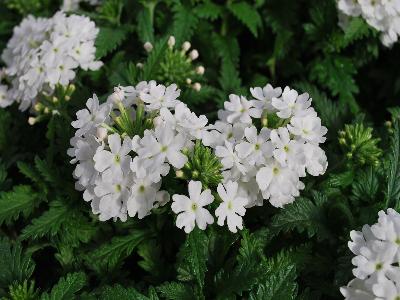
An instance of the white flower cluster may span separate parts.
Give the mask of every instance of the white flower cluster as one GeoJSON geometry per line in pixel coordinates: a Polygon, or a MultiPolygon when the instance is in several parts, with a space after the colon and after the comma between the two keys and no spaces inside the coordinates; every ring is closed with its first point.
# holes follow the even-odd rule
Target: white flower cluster
{"type": "Polygon", "coordinates": [[[67,12],[71,11],[75,11],[79,9],[79,4],[83,2],[85,2],[91,5],[98,5],[100,2],[100,0],[64,0],[61,8],[62,10],[67,12]]]}
{"type": "Polygon", "coordinates": [[[299,191],[305,187],[299,178],[306,176],[306,172],[314,176],[322,175],[327,167],[327,159],[324,151],[318,145],[324,142],[327,129],[321,125],[321,121],[317,114],[311,106],[311,100],[307,93],[299,95],[296,91],[286,87],[282,93],[282,88],[274,88],[269,84],[262,88],[258,87],[250,89],[253,99],[249,100],[242,96],[230,95],[230,101],[224,103],[225,110],[219,112],[219,120],[204,134],[203,143],[215,149],[215,155],[221,158],[224,169],[224,181],[236,181],[239,186],[239,194],[248,199],[247,207],[263,204],[263,199],[268,200],[273,206],[282,207],[286,204],[293,202],[295,197],[299,195],[299,191]],[[259,132],[255,126],[256,119],[261,119],[264,126],[259,132]]]}
{"type": "Polygon", "coordinates": [[[349,300],[374,300],[391,300],[400,299],[400,269],[399,265],[400,253],[400,215],[394,209],[388,209],[387,212],[381,211],[379,213],[378,223],[371,226],[364,225],[361,232],[352,230],[350,233],[351,241],[348,242],[348,246],[355,256],[352,260],[354,267],[353,274],[356,278],[350,281],[348,285],[340,289],[341,293],[349,300]]]}
{"type": "MultiPolygon", "coordinates": [[[[0,107],[6,107],[15,101],[20,103],[20,109],[25,110],[34,103],[39,93],[44,92],[51,94],[54,90],[56,84],[67,85],[75,78],[75,69],[79,67],[85,70],[97,70],[102,66],[102,62],[95,60],[95,53],[96,49],[94,45],[95,39],[99,31],[91,20],[87,17],[75,15],[66,16],[63,12],[58,12],[51,18],[36,18],[30,15],[22,21],[20,25],[14,28],[14,33],[2,55],[2,58],[6,65],[6,76],[10,79],[12,87],[7,92],[5,97],[0,99],[0,107]]],[[[0,85],[1,95],[5,94],[5,87],[0,85]]]]}
{"type": "Polygon", "coordinates": [[[69,149],[69,154],[77,164],[74,175],[77,179],[77,188],[84,191],[84,200],[91,201],[93,213],[99,214],[100,220],[117,219],[126,220],[128,216],[142,218],[150,214],[152,209],[169,202],[169,192],[161,190],[162,178],[170,174],[171,167],[175,169],[175,174],[185,174],[181,169],[188,166],[189,155],[193,150],[195,141],[215,150],[215,155],[220,158],[223,169],[223,183],[215,183],[216,192],[204,187],[202,182],[188,179],[188,196],[176,194],[172,196],[173,201],[171,208],[177,215],[176,225],[187,233],[192,231],[196,225],[203,230],[215,221],[207,206],[216,200],[219,204],[215,211],[218,225],[222,226],[226,223],[231,232],[244,228],[242,218],[249,207],[262,204],[263,199],[269,199],[272,204],[279,207],[294,200],[304,186],[298,179],[308,173],[316,176],[325,172],[327,165],[325,153],[319,146],[325,139],[326,129],[310,106],[311,102],[307,94],[298,95],[296,91],[287,88],[282,92],[280,88],[274,89],[270,86],[250,89],[255,99],[248,101],[243,97],[231,95],[231,101],[225,103],[226,110],[220,112],[221,120],[207,127],[208,120],[204,115],[198,116],[178,99],[180,92],[175,84],[166,87],[153,81],[140,83],[135,87],[116,87],[105,103],[100,104],[95,95],[87,101],[87,108],[77,112],[77,120],[72,122],[77,134],[70,140],[73,148],[69,149]],[[283,124],[272,131],[265,127],[258,133],[251,118],[258,118],[267,113],[283,124]]]}
{"type": "Polygon", "coordinates": [[[193,146],[192,141],[202,136],[202,131],[207,122],[207,118],[203,116],[198,117],[177,99],[181,93],[175,84],[166,87],[151,81],[139,83],[136,87],[117,87],[105,103],[99,104],[96,94],[86,102],[87,108],[77,112],[77,120],[72,122],[72,126],[77,129],[75,137],[70,140],[73,148],[69,149],[69,153],[73,158],[72,162],[78,162],[74,174],[78,181],[76,187],[84,191],[84,200],[91,201],[93,213],[100,215],[100,220],[117,219],[126,220],[128,215],[133,218],[136,214],[140,219],[151,213],[151,209],[165,204],[169,199],[169,193],[160,190],[162,178],[168,174],[171,166],[178,169],[183,167],[188,158],[182,152],[183,148],[188,149],[193,146]],[[145,115],[144,119],[150,122],[149,129],[145,129],[142,137],[135,133],[134,126],[141,114],[145,115]],[[130,132],[132,136],[116,131],[113,126],[130,132]]]}
{"type": "Polygon", "coordinates": [[[388,47],[397,41],[400,34],[400,0],[338,0],[338,8],[343,15],[340,16],[341,24],[345,26],[346,17],[356,17],[361,16],[372,27],[381,32],[381,40],[384,45],[388,47]]]}

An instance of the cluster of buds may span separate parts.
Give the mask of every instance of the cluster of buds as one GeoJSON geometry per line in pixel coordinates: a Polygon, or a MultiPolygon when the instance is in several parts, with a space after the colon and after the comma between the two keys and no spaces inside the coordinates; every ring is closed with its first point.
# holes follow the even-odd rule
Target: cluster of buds
{"type": "MultiPolygon", "coordinates": [[[[175,83],[179,86],[187,86],[196,91],[200,91],[201,87],[200,80],[206,69],[201,65],[195,65],[194,61],[198,60],[199,52],[195,49],[191,50],[191,43],[187,41],[184,42],[180,48],[176,46],[176,41],[174,36],[170,36],[167,42],[168,46],[163,59],[161,61],[159,70],[156,75],[157,80],[168,84],[175,83]]],[[[153,51],[154,47],[152,43],[146,42],[143,46],[146,52],[149,53],[153,51]]],[[[140,68],[144,67],[141,62],[136,65],[140,68]]]]}
{"type": "Polygon", "coordinates": [[[66,86],[63,86],[59,84],[58,86],[57,84],[53,93],[42,92],[38,97],[36,102],[33,106],[32,110],[35,115],[28,118],[28,124],[33,125],[46,119],[52,115],[58,115],[63,109],[70,100],[72,95],[76,89],[74,84],[70,84],[66,86]]]}
{"type": "Polygon", "coordinates": [[[365,127],[360,123],[358,124],[346,125],[344,130],[339,131],[339,143],[343,149],[346,153],[346,157],[349,162],[356,165],[362,165],[360,166],[369,165],[375,166],[379,165],[379,159],[382,154],[382,150],[377,146],[380,141],[380,138],[374,138],[372,134],[373,129],[370,127],[365,127]]]}

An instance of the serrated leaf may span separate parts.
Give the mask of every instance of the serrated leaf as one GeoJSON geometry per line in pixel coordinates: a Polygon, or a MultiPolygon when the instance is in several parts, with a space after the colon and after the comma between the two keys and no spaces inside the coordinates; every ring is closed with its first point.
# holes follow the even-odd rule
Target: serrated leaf
{"type": "Polygon", "coordinates": [[[126,288],[118,284],[117,284],[113,286],[107,286],[102,289],[102,293],[101,294],[100,299],[105,300],[112,300],[116,299],[121,300],[129,300],[133,299],[138,300],[147,300],[151,299],[142,294],[135,289],[131,287],[126,288]]]}
{"type": "Polygon", "coordinates": [[[76,293],[80,291],[86,284],[86,275],[82,272],[75,273],[70,273],[60,279],[58,283],[53,287],[50,293],[45,293],[41,295],[41,300],[72,300],[77,298],[76,293]]]}
{"type": "Polygon", "coordinates": [[[164,57],[166,49],[168,47],[166,38],[159,40],[156,44],[155,44],[153,49],[148,56],[148,57],[143,67],[142,78],[139,79],[143,80],[152,80],[154,75],[158,71],[159,65],[164,57]]]}
{"type": "Polygon", "coordinates": [[[108,242],[99,247],[92,252],[85,258],[89,266],[98,272],[106,270],[110,270],[116,267],[120,261],[129,256],[133,251],[140,243],[146,239],[151,238],[151,235],[149,231],[142,229],[136,229],[128,233],[124,236],[115,237],[108,242]]]}
{"type": "Polygon", "coordinates": [[[242,1],[237,3],[232,3],[228,5],[228,9],[232,12],[234,16],[242,22],[252,33],[256,38],[258,35],[258,29],[261,27],[262,23],[261,17],[257,10],[249,4],[246,2],[242,1]]]}
{"type": "Polygon", "coordinates": [[[394,129],[392,138],[391,143],[391,150],[388,165],[387,180],[386,201],[387,207],[394,207],[399,210],[400,206],[400,129],[399,120],[395,120],[394,125],[394,129]]]}
{"type": "Polygon", "coordinates": [[[13,187],[13,191],[3,192],[0,193],[0,225],[5,222],[6,223],[10,223],[15,220],[21,215],[25,217],[29,216],[33,211],[35,207],[40,203],[40,199],[30,186],[26,185],[18,185],[13,187]]]}
{"type": "Polygon", "coordinates": [[[191,300],[196,299],[196,296],[193,291],[191,287],[182,283],[174,282],[167,282],[158,287],[157,289],[161,294],[164,297],[169,300],[191,300]]]}
{"type": "Polygon", "coordinates": [[[223,10],[222,7],[210,1],[207,1],[207,2],[200,4],[195,8],[195,12],[199,17],[211,20],[215,20],[219,18],[222,14],[223,10]]]}
{"type": "Polygon", "coordinates": [[[203,289],[204,283],[205,273],[207,270],[208,250],[208,246],[209,240],[205,232],[197,228],[195,228],[187,237],[186,241],[182,247],[179,254],[180,260],[178,264],[178,279],[187,281],[186,280],[191,279],[195,280],[200,289],[203,289]]]}
{"type": "Polygon", "coordinates": [[[143,9],[138,13],[137,20],[137,30],[139,38],[144,45],[145,42],[149,42],[153,44],[154,44],[154,31],[153,22],[151,16],[151,10],[154,10],[155,6],[155,2],[147,2],[143,9]]]}
{"type": "Polygon", "coordinates": [[[61,226],[71,217],[70,210],[63,202],[55,200],[50,203],[49,210],[45,211],[40,217],[33,219],[31,224],[24,228],[20,237],[22,240],[30,238],[33,239],[37,239],[47,235],[49,237],[55,236],[61,229],[61,226]]]}
{"type": "Polygon", "coordinates": [[[191,38],[198,23],[198,18],[193,12],[192,8],[186,6],[179,2],[173,6],[174,18],[172,35],[175,37],[177,45],[181,45],[185,41],[191,38]]]}
{"type": "Polygon", "coordinates": [[[31,257],[22,252],[23,251],[20,243],[11,244],[9,240],[5,238],[0,238],[0,288],[3,287],[3,288],[7,287],[16,281],[21,283],[25,280],[29,279],[33,272],[35,267],[35,264],[31,257]]]}
{"type": "Polygon", "coordinates": [[[286,300],[295,299],[297,292],[297,285],[295,281],[296,277],[297,277],[295,265],[292,262],[286,255],[280,255],[277,259],[273,259],[264,264],[266,269],[264,276],[263,274],[264,279],[258,284],[257,288],[250,293],[249,298],[251,300],[256,300],[260,299],[267,300],[279,300],[284,299],[286,300]]]}
{"type": "Polygon", "coordinates": [[[129,30],[120,28],[101,27],[95,43],[96,49],[96,58],[99,59],[105,56],[115,50],[128,36],[129,30]]]}

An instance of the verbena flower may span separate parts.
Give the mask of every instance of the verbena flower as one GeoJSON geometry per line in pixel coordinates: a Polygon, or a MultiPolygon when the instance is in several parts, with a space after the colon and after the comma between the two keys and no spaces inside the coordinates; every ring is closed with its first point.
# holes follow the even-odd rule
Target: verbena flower
{"type": "Polygon", "coordinates": [[[398,1],[376,0],[372,1],[368,0],[361,0],[357,1],[351,0],[338,0],[337,3],[340,14],[339,19],[342,21],[338,24],[346,28],[346,18],[360,16],[372,27],[381,32],[381,40],[384,45],[388,47],[392,46],[397,41],[400,34],[400,4],[398,1]]]}
{"type": "Polygon", "coordinates": [[[352,264],[354,265],[353,274],[356,278],[351,281],[347,286],[340,289],[341,293],[349,300],[364,299],[396,299],[400,297],[400,268],[398,265],[400,250],[400,215],[394,210],[389,208],[386,212],[380,210],[378,222],[372,226],[364,225],[361,231],[350,231],[351,241],[348,242],[348,246],[355,256],[352,260],[352,264]]]}
{"type": "Polygon", "coordinates": [[[41,93],[52,94],[56,85],[66,86],[76,77],[76,69],[80,68],[84,70],[97,70],[102,66],[102,62],[95,60],[95,40],[99,30],[91,20],[87,17],[75,15],[66,16],[63,12],[59,12],[50,18],[37,18],[29,16],[22,21],[20,25],[14,28],[14,33],[2,54],[2,58],[6,65],[5,73],[11,84],[6,96],[7,102],[1,101],[3,107],[17,101],[20,105],[20,109],[25,110],[30,106],[36,103],[41,93]]]}

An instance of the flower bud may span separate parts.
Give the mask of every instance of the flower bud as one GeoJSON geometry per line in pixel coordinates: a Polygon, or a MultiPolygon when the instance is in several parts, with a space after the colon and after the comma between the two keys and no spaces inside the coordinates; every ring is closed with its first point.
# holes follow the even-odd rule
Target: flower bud
{"type": "Polygon", "coordinates": [[[193,60],[197,59],[199,55],[198,51],[195,49],[193,49],[189,54],[190,59],[193,60]]]}
{"type": "Polygon", "coordinates": [[[193,89],[198,92],[199,91],[201,90],[201,84],[197,82],[193,84],[193,89]]]}
{"type": "Polygon", "coordinates": [[[32,126],[33,125],[36,123],[37,119],[33,117],[29,117],[28,120],[28,124],[32,126]]]}
{"type": "Polygon", "coordinates": [[[174,36],[170,36],[168,40],[168,45],[171,50],[174,46],[176,41],[174,36]]]}
{"type": "Polygon", "coordinates": [[[101,141],[102,141],[107,138],[108,134],[108,132],[106,128],[102,127],[98,127],[96,133],[96,137],[101,141]]]}
{"type": "Polygon", "coordinates": [[[185,176],[183,171],[181,170],[177,170],[176,173],[176,178],[178,178],[183,179],[185,176]]]}
{"type": "Polygon", "coordinates": [[[143,67],[143,63],[140,63],[140,62],[136,64],[136,67],[140,69],[144,68],[143,67]]]}
{"type": "Polygon", "coordinates": [[[116,103],[121,102],[124,98],[124,93],[123,89],[119,87],[115,87],[114,90],[114,91],[109,97],[109,101],[113,102],[111,103],[116,103]]]}
{"type": "Polygon", "coordinates": [[[189,50],[191,46],[190,42],[186,41],[185,41],[182,46],[182,50],[185,52],[189,50]]]}
{"type": "Polygon", "coordinates": [[[186,78],[186,82],[189,86],[192,82],[192,80],[190,78],[186,78]]]}
{"type": "Polygon", "coordinates": [[[144,50],[145,48],[146,52],[151,52],[153,50],[153,46],[150,42],[146,42],[144,45],[144,50]]]}
{"type": "Polygon", "coordinates": [[[202,66],[198,66],[196,69],[196,73],[200,75],[203,75],[205,71],[205,68],[202,66]]]}
{"type": "Polygon", "coordinates": [[[43,108],[43,104],[39,102],[34,105],[34,110],[38,112],[42,110],[43,108]]]}
{"type": "Polygon", "coordinates": [[[54,103],[57,103],[59,101],[57,97],[54,96],[52,99],[53,104],[54,103]]]}

